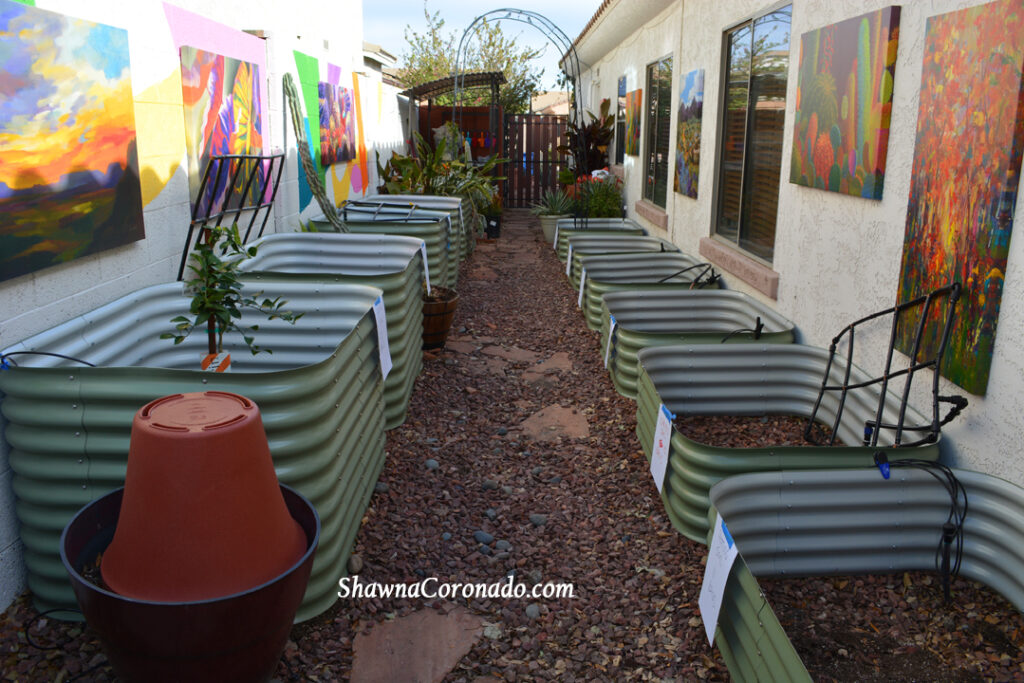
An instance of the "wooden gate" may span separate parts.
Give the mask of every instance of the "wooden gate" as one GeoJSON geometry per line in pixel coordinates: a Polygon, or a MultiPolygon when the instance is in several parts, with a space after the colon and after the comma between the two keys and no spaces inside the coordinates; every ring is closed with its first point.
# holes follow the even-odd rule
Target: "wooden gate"
{"type": "Polygon", "coordinates": [[[542,192],[558,186],[557,178],[560,170],[566,163],[566,157],[557,151],[556,147],[567,143],[565,133],[567,116],[534,114],[533,115],[510,114],[505,116],[505,150],[510,161],[506,163],[502,174],[506,176],[504,192],[504,206],[511,208],[528,207],[539,200],[542,192]]]}

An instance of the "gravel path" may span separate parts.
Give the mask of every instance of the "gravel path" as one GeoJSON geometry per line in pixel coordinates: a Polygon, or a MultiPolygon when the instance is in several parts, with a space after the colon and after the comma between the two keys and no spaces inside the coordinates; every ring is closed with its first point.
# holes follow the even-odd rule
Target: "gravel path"
{"type": "MultiPolygon", "coordinates": [[[[420,599],[341,599],[328,613],[295,628],[277,673],[278,681],[345,681],[353,669],[353,641],[376,625],[421,611],[451,612],[457,604],[482,620],[482,635],[446,676],[445,681],[546,680],[570,681],[669,680],[728,680],[719,652],[708,647],[697,609],[705,549],[675,532],[666,517],[635,435],[635,404],[616,394],[602,365],[597,336],[587,330],[555,255],[543,242],[535,219],[520,211],[508,211],[500,240],[481,243],[459,277],[460,299],[452,336],[444,350],[427,356],[414,392],[407,422],[388,434],[387,461],[356,541],[351,567],[364,583],[411,584],[427,578],[463,583],[526,582],[573,583],[576,597],[540,600],[505,598],[435,601],[420,599]]],[[[32,633],[35,642],[59,648],[45,651],[28,644],[23,626],[37,616],[23,597],[0,620],[0,653],[8,680],[112,680],[96,642],[79,625],[43,620],[32,633]]],[[[860,582],[861,596],[872,587],[892,592],[892,580],[860,582]]],[[[837,613],[814,622],[819,632],[829,632],[828,621],[845,619],[837,613]]],[[[797,591],[788,585],[771,589],[782,602],[797,591]]],[[[1002,608],[1006,620],[1020,619],[1020,613],[1002,608]]],[[[997,663],[995,668],[1014,677],[1014,669],[997,663]]],[[[800,609],[808,603],[800,593],[793,599],[800,609]]]]}

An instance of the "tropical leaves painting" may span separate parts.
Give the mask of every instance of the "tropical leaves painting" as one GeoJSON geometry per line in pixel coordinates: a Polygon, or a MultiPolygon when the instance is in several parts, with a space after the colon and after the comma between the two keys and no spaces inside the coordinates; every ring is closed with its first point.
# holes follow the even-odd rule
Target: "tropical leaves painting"
{"type": "Polygon", "coordinates": [[[819,189],[881,200],[885,171],[899,26],[900,7],[892,6],[802,34],[801,40],[790,182],[819,189]]]}
{"type": "Polygon", "coordinates": [[[625,144],[625,154],[630,155],[639,155],[640,151],[640,122],[642,99],[642,89],[637,89],[626,93],[625,122],[626,127],[625,144]]]}
{"type": "Polygon", "coordinates": [[[348,161],[356,157],[355,109],[352,89],[321,81],[318,85],[318,91],[321,164],[326,166],[339,162],[348,161]]]}
{"type": "MultiPolygon", "coordinates": [[[[212,156],[235,154],[260,154],[263,146],[258,66],[254,64],[195,48],[184,46],[180,52],[190,195],[200,214],[213,213],[223,210],[228,188],[227,178],[216,184],[211,177],[203,197],[198,197],[202,177],[212,156]]],[[[232,191],[232,206],[237,205],[245,188],[245,175],[243,171],[232,191]]],[[[247,200],[255,201],[258,184],[254,184],[247,200]]]]}

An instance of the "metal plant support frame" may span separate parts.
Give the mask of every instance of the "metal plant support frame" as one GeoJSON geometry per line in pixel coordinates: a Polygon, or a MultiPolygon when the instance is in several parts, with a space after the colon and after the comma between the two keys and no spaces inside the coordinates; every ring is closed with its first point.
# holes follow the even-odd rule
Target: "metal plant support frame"
{"type": "Polygon", "coordinates": [[[182,281],[189,252],[196,246],[210,227],[219,227],[227,220],[231,223],[236,223],[243,213],[251,212],[242,242],[248,242],[258,217],[264,211],[257,237],[262,237],[278,191],[283,167],[284,152],[270,155],[255,155],[245,154],[212,156],[204,172],[196,200],[192,208],[192,216],[178,269],[177,280],[182,281]],[[215,207],[213,199],[203,200],[208,187],[216,189],[226,187],[225,197],[219,207],[215,207]],[[237,196],[237,206],[232,206],[236,188],[244,169],[244,188],[237,196]],[[272,182],[272,191],[268,195],[267,190],[272,182]]]}
{"type": "MultiPolygon", "coordinates": [[[[459,106],[460,85],[463,79],[465,54],[468,47],[468,38],[472,36],[480,25],[495,21],[509,20],[527,24],[540,30],[562,53],[563,72],[568,77],[572,91],[572,119],[578,130],[582,129],[584,120],[582,112],[583,108],[577,86],[580,76],[580,63],[574,44],[558,26],[539,13],[513,8],[499,8],[477,16],[464,31],[460,40],[455,59],[453,86],[453,121],[458,121],[461,127],[461,110],[459,106]]],[[[577,142],[575,157],[577,163],[586,156],[586,143],[580,136],[577,142]]],[[[587,218],[585,210],[582,216],[574,216],[574,224],[578,223],[581,228],[586,229],[587,218]]]]}
{"type": "Polygon", "coordinates": [[[942,426],[954,419],[967,405],[967,399],[961,396],[939,396],[939,367],[946,349],[956,305],[963,289],[959,282],[954,282],[915,299],[864,317],[850,324],[831,341],[829,355],[818,396],[804,432],[805,439],[811,443],[817,413],[826,392],[835,391],[841,393],[828,445],[833,445],[849,391],[879,384],[881,388],[875,419],[865,423],[864,446],[877,447],[879,435],[882,430],[895,431],[893,447],[911,447],[937,441],[942,426]],[[883,374],[865,381],[850,384],[856,327],[888,315],[892,316],[890,336],[883,374]],[[930,424],[909,426],[905,424],[907,405],[915,372],[932,369],[932,418],[930,424]],[[908,367],[893,372],[892,366],[898,323],[911,310],[918,310],[919,314],[908,367]],[[938,345],[934,356],[923,360],[918,357],[929,311],[945,299],[945,313],[938,345]],[[901,397],[897,421],[893,424],[883,422],[884,403],[890,380],[906,376],[901,397]],[[847,336],[846,367],[842,384],[829,384],[828,379],[839,343],[847,336]],[[903,442],[904,432],[925,433],[921,438],[911,442],[903,442]],[[952,406],[944,418],[939,418],[939,403],[948,403],[952,406]]]}

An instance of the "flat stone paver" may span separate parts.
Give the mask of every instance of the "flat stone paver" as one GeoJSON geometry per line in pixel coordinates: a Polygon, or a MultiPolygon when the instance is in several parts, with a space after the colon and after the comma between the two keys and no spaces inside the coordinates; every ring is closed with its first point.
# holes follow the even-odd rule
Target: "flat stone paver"
{"type": "Polygon", "coordinates": [[[514,362],[536,362],[538,358],[538,354],[534,352],[516,347],[505,348],[500,346],[486,346],[481,349],[484,354],[495,356],[514,362]]]}
{"type": "Polygon", "coordinates": [[[575,408],[568,408],[557,405],[552,405],[544,408],[523,421],[520,426],[525,436],[536,441],[552,441],[561,438],[588,438],[590,433],[587,418],[575,408]]]}
{"type": "Polygon", "coordinates": [[[422,610],[403,617],[377,624],[367,633],[358,633],[353,644],[353,666],[350,681],[354,683],[439,683],[480,638],[484,629],[483,619],[459,606],[444,614],[431,610],[422,610]]]}

